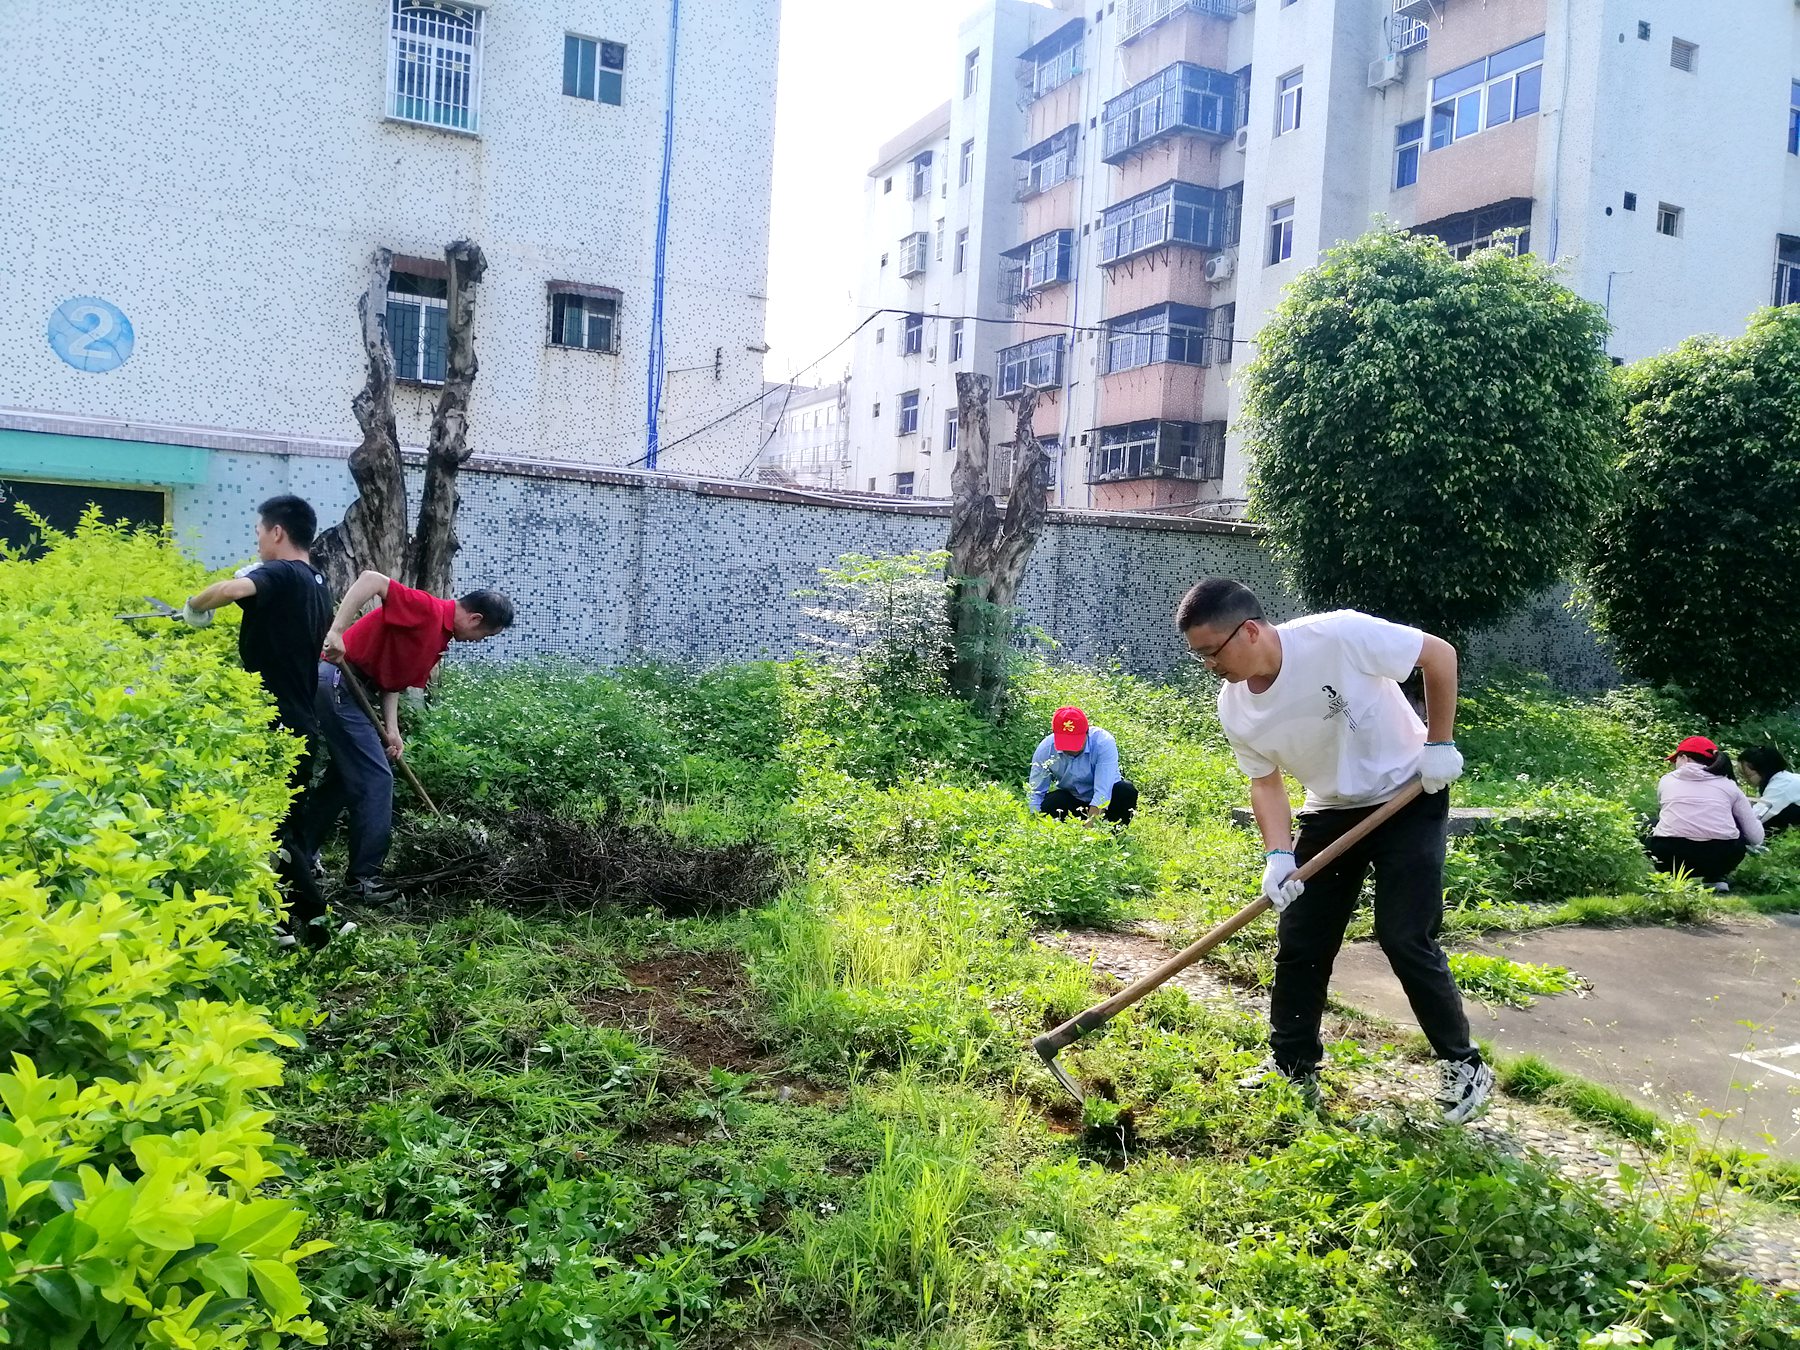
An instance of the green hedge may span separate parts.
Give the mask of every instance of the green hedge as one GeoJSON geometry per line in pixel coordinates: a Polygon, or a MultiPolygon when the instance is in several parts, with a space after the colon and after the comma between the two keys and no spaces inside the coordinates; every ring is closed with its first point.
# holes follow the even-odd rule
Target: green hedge
{"type": "Polygon", "coordinates": [[[0,1343],[52,1350],[162,1346],[193,1350],[272,1349],[282,1338],[322,1341],[295,1267],[317,1244],[295,1245],[306,1212],[261,1190],[281,1169],[266,1094],[282,1077],[275,1050],[294,1041],[248,1000],[255,974],[243,947],[266,944],[275,893],[269,857],[296,746],[268,729],[270,709],[255,679],[238,669],[228,623],[199,634],[167,621],[124,624],[114,614],[141,608],[146,590],[176,599],[203,580],[162,535],[106,527],[90,516],[72,537],[46,532],[47,553],[37,561],[0,560],[0,1039],[12,1052],[0,1075],[0,1343]]]}

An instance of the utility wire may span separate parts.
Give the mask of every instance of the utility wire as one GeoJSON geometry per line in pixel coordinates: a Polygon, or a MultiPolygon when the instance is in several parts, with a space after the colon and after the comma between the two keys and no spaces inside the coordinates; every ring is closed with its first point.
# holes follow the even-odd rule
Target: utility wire
{"type": "MultiPolygon", "coordinates": [[[[733,408],[683,436],[662,445],[658,453],[670,450],[711,430],[750,409],[760,406],[769,395],[766,390],[753,398],[733,408]]],[[[794,372],[795,378],[821,364],[876,319],[882,311],[877,311],[868,316],[817,358],[794,372]]],[[[644,455],[620,467],[630,468],[643,464],[649,456],[644,455]]]]}

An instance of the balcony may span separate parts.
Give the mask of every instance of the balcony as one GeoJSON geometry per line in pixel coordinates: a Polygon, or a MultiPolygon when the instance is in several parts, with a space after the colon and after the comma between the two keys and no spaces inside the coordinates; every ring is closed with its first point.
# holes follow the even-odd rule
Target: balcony
{"type": "Polygon", "coordinates": [[[1209,481],[1223,478],[1225,438],[1225,422],[1193,422],[1151,421],[1099,428],[1089,458],[1088,483],[1093,484],[1152,478],[1169,478],[1187,481],[1209,481]]]}
{"type": "Polygon", "coordinates": [[[1186,62],[1177,62],[1107,102],[1102,112],[1103,162],[1116,165],[1148,146],[1175,134],[1192,133],[1224,141],[1236,132],[1240,99],[1237,79],[1233,74],[1186,62]]]}
{"type": "Polygon", "coordinates": [[[901,239],[899,274],[901,278],[908,279],[921,275],[926,271],[930,239],[926,232],[917,232],[901,239]]]}
{"type": "Polygon", "coordinates": [[[1070,125],[1045,140],[1012,157],[1026,166],[1026,174],[1020,184],[1018,199],[1024,201],[1048,191],[1073,176],[1076,168],[1075,153],[1078,141],[1079,126],[1070,125]]]}
{"type": "Polygon", "coordinates": [[[1085,22],[1084,18],[1075,18],[1020,54],[1019,76],[1027,101],[1035,101],[1076,77],[1083,70],[1082,47],[1085,22]]]}
{"type": "Polygon", "coordinates": [[[1239,0],[1126,0],[1120,26],[1120,44],[1130,43],[1151,29],[1183,13],[1191,12],[1226,20],[1235,19],[1240,9],[1239,0]]]}
{"type": "Polygon", "coordinates": [[[1425,20],[1440,16],[1445,0],[1395,0],[1394,13],[1399,16],[1416,20],[1425,20]]]}
{"type": "Polygon", "coordinates": [[[1027,390],[1057,389],[1061,387],[1066,336],[1058,334],[1039,338],[1001,350],[998,355],[998,375],[997,394],[1001,399],[1016,397],[1027,390]]]}
{"type": "Polygon", "coordinates": [[[1210,365],[1212,357],[1213,318],[1210,310],[1179,304],[1169,304],[1108,320],[1102,373],[1115,374],[1159,364],[1210,365]]]}
{"type": "Polygon", "coordinates": [[[1102,215],[1098,258],[1102,266],[1109,266],[1158,247],[1177,243],[1213,251],[1227,247],[1234,210],[1233,198],[1227,191],[1175,181],[1106,209],[1102,215]]]}
{"type": "Polygon", "coordinates": [[[1074,231],[1067,228],[1052,231],[1002,254],[1002,269],[1000,281],[1000,300],[1009,306],[1029,308],[1038,294],[1044,290],[1073,279],[1074,231]]]}

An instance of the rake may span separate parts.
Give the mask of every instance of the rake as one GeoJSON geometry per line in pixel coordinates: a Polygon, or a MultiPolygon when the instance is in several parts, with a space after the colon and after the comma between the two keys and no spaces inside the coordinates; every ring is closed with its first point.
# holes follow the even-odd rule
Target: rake
{"type": "MultiPolygon", "coordinates": [[[[1086,1099],[1077,1084],[1057,1062],[1056,1056],[1064,1048],[1097,1029],[1196,962],[1273,906],[1267,896],[1258,897],[1148,974],[1116,994],[1033,1039],[1032,1046],[1056,1080],[1080,1104],[1086,1099]]],[[[1418,797],[1423,789],[1416,778],[1397,794],[1295,871],[1292,879],[1305,882],[1318,875],[1418,797]]]]}

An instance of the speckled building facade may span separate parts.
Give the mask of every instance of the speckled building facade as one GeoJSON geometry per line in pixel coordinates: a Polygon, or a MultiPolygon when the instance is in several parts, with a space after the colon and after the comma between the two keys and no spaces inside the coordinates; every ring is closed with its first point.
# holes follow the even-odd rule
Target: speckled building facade
{"type": "MultiPolygon", "coordinates": [[[[672,35],[669,0],[493,0],[479,7],[383,0],[320,0],[304,6],[188,0],[114,0],[98,5],[12,0],[0,8],[0,226],[9,241],[0,298],[0,409],[332,443],[357,436],[349,405],[364,376],[356,307],[376,247],[430,260],[459,237],[480,243],[490,263],[477,303],[471,437],[478,451],[521,458],[627,465],[645,453],[650,334],[672,35]],[[551,286],[562,281],[617,297],[613,351],[551,345],[551,286]],[[414,58],[427,98],[400,106],[401,40],[475,64],[449,85],[414,58]],[[81,359],[128,330],[132,344],[116,367],[81,359]],[[617,77],[613,104],[593,90],[593,65],[617,77]],[[565,93],[565,55],[579,71],[587,97],[565,93]],[[456,24],[480,27],[458,56],[456,24]]],[[[676,50],[667,228],[661,435],[668,470],[737,473],[758,446],[755,410],[689,441],[680,438],[760,393],[779,0],[682,0],[676,50]]],[[[402,442],[422,444],[437,391],[412,384],[396,400],[402,442]]],[[[14,436],[4,442],[0,476],[30,472],[30,448],[14,436]]]]}

